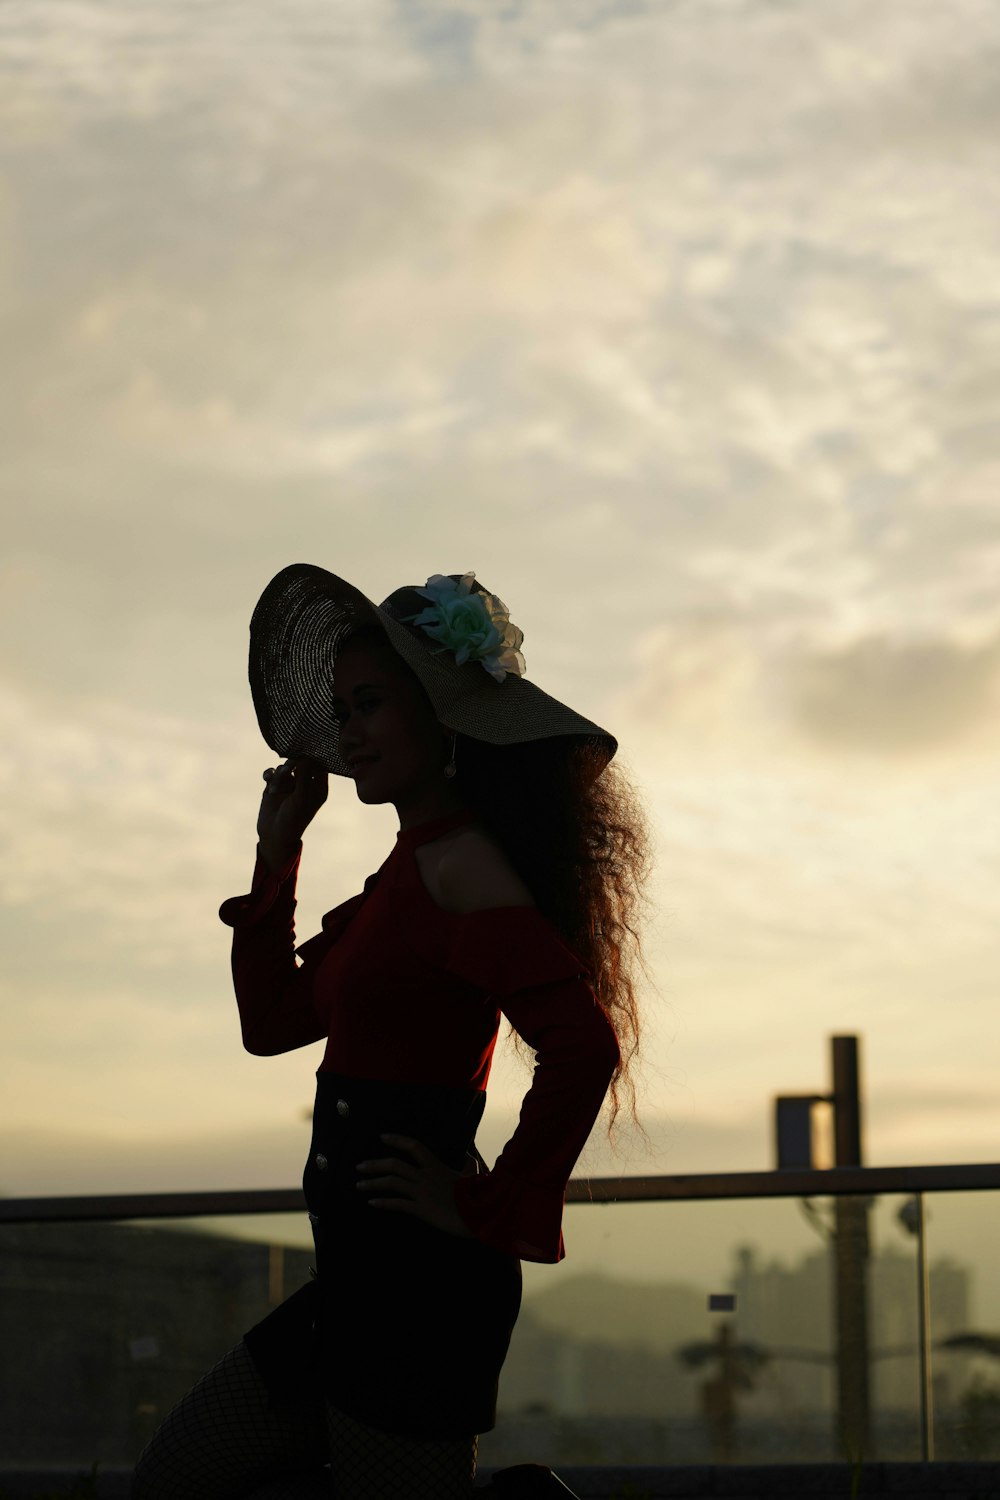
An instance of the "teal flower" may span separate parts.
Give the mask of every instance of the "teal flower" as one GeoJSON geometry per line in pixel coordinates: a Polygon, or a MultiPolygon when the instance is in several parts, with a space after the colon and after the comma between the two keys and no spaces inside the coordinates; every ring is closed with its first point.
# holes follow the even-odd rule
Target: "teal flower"
{"type": "Polygon", "coordinates": [[[418,614],[403,618],[423,629],[427,635],[443,643],[434,654],[451,650],[459,666],[477,660],[496,681],[502,682],[509,671],[521,677],[525,670],[525,660],[519,649],[523,641],[523,633],[510,622],[508,608],[497,596],[473,590],[474,571],[469,570],[458,583],[446,575],[430,575],[425,588],[415,590],[433,603],[418,614]]]}

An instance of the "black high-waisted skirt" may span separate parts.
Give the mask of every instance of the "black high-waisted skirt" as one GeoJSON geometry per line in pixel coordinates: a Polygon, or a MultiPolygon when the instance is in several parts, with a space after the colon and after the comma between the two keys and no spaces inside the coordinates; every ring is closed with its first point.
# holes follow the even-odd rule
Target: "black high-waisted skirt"
{"type": "Polygon", "coordinates": [[[297,1406],[322,1394],[336,1407],[370,1426],[419,1438],[448,1440],[490,1431],[495,1426],[499,1377],[520,1308],[522,1287],[520,1260],[480,1241],[443,1231],[408,1212],[374,1207],[366,1200],[392,1193],[358,1191],[357,1161],[407,1155],[379,1139],[381,1131],[417,1138],[456,1171],[465,1166],[486,1101],[483,1091],[434,1085],[381,1082],[319,1072],[313,1123],[313,1138],[302,1181],[316,1250],[316,1276],[245,1335],[245,1342],[276,1406],[297,1406]]]}

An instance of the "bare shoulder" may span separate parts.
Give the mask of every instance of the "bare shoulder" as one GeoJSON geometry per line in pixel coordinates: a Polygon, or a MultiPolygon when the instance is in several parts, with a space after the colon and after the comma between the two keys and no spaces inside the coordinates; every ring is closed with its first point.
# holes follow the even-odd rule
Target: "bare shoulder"
{"type": "Polygon", "coordinates": [[[470,827],[463,829],[443,846],[437,865],[437,883],[441,903],[446,909],[456,912],[471,912],[511,906],[536,906],[535,901],[528,887],[515,870],[498,842],[484,830],[470,827]]]}

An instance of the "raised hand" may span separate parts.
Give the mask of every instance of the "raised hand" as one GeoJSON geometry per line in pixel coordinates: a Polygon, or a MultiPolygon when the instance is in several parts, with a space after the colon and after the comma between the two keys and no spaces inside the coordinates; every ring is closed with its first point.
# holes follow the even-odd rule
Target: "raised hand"
{"type": "Polygon", "coordinates": [[[328,797],[329,773],[319,762],[309,756],[292,756],[279,767],[267,769],[262,773],[267,785],[262,796],[257,824],[257,831],[262,856],[273,869],[286,862],[294,852],[305,830],[328,797]]]}

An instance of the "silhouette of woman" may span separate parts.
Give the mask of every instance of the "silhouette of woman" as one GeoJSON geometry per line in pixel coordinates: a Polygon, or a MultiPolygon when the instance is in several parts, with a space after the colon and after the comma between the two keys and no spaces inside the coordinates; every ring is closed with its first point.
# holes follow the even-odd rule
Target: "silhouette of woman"
{"type": "Polygon", "coordinates": [[[303,1186],[315,1243],[315,1276],[247,1334],[172,1411],[139,1460],[133,1482],[134,1500],[277,1500],[335,1495],[338,1500],[457,1500],[493,1491],[514,1500],[571,1494],[546,1465],[517,1466],[474,1489],[478,1435],[495,1427],[499,1378],[521,1303],[521,1259],[557,1263],[565,1254],[561,1223],[566,1184],[609,1090],[624,1072],[619,1036],[638,1037],[638,1018],[621,942],[647,861],[644,827],[628,783],[609,764],[618,745],[608,733],[526,681],[519,631],[501,601],[466,575],[431,575],[424,589],[406,586],[376,606],[347,581],[312,565],[294,564],[268,584],[251,618],[250,683],[262,734],[286,761],[265,771],[252,890],[223,904],[219,915],[232,929],[232,970],[245,1047],[266,1057],[324,1040],[303,1186]],[[361,803],[393,804],[400,820],[394,848],[358,894],[324,916],[321,932],[296,948],[293,912],[303,833],[327,799],[330,773],[353,779],[361,803]],[[474,1146],[501,1015],[537,1056],[515,1133],[490,1170],[474,1146]]]}

